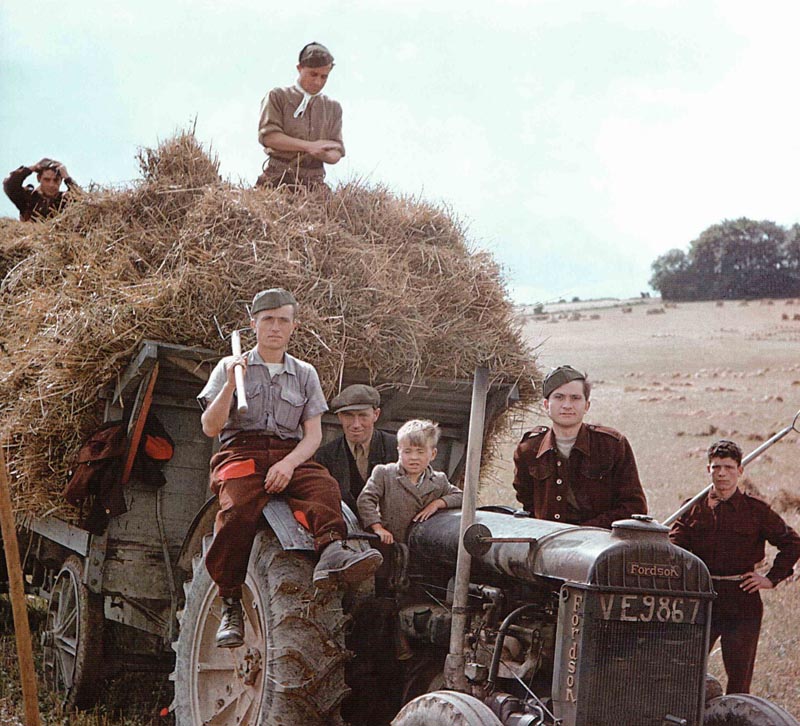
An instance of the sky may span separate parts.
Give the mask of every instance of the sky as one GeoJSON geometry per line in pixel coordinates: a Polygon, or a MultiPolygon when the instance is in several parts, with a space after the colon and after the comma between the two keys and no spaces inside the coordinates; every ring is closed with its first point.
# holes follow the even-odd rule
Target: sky
{"type": "MultiPolygon", "coordinates": [[[[343,103],[346,157],[327,174],[331,183],[357,178],[446,206],[464,222],[475,248],[491,250],[505,271],[511,297],[519,303],[548,302],[559,298],[628,297],[648,289],[651,262],[670,248],[684,248],[711,224],[739,217],[770,220],[786,226],[800,221],[797,172],[800,167],[800,104],[797,44],[800,4],[795,1],[684,0],[497,0],[472,4],[457,0],[352,0],[282,3],[248,0],[139,0],[135,3],[106,0],[4,0],[0,8],[0,167],[2,174],[45,156],[62,160],[80,184],[127,185],[137,178],[136,150],[196,124],[197,137],[219,155],[223,176],[253,184],[265,155],[256,138],[260,100],[273,87],[293,84],[298,50],[312,39],[327,44],[337,61],[324,92],[343,103]]],[[[2,196],[0,215],[17,216],[12,203],[2,196]]]]}

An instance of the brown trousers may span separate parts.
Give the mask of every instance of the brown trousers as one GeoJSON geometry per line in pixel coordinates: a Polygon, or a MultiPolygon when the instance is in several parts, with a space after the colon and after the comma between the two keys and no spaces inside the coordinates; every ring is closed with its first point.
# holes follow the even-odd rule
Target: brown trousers
{"type": "MultiPolygon", "coordinates": [[[[269,468],[293,450],[298,442],[255,433],[242,433],[226,444],[211,459],[210,489],[218,496],[221,508],[216,517],[214,538],[206,556],[206,567],[223,597],[240,597],[254,538],[262,517],[262,511],[270,496],[264,489],[264,481],[269,468]]],[[[318,552],[333,540],[346,538],[346,526],[341,513],[339,485],[322,465],[309,460],[296,468],[289,484],[283,493],[299,522],[312,532],[318,552]]]]}
{"type": "Polygon", "coordinates": [[[315,172],[307,172],[303,168],[287,167],[274,167],[268,166],[259,176],[255,184],[255,188],[274,188],[285,186],[295,193],[307,191],[319,191],[326,195],[330,195],[331,190],[324,180],[324,173],[315,172]]]}
{"type": "Polygon", "coordinates": [[[754,667],[763,611],[763,604],[759,593],[746,593],[739,588],[739,582],[717,581],[714,584],[719,594],[712,606],[710,649],[720,638],[723,661],[728,679],[725,693],[749,693],[754,667]]]}

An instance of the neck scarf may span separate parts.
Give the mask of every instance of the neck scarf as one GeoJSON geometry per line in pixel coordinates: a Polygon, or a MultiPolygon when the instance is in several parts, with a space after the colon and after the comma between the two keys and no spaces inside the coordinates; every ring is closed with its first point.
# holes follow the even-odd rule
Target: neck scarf
{"type": "Polygon", "coordinates": [[[295,88],[303,94],[303,98],[292,116],[296,118],[302,117],[312,99],[319,95],[321,91],[315,94],[308,93],[298,82],[295,83],[295,88]]]}

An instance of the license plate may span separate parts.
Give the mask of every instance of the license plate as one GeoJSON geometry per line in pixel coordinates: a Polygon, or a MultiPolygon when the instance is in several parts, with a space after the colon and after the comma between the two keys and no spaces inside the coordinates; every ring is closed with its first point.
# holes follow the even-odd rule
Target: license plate
{"type": "Polygon", "coordinates": [[[606,593],[600,595],[600,610],[603,620],[609,620],[631,622],[660,622],[692,625],[704,623],[704,610],[701,599],[659,595],[606,593]]]}

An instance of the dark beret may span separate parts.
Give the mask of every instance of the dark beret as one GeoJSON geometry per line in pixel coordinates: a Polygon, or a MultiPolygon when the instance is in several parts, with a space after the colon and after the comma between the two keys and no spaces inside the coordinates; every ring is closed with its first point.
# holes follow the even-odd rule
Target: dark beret
{"type": "Polygon", "coordinates": [[[299,58],[299,64],[305,66],[314,68],[323,67],[329,65],[333,65],[334,59],[329,50],[323,45],[315,41],[308,44],[300,51],[299,58]]]}
{"type": "Polygon", "coordinates": [[[258,292],[254,297],[251,310],[251,316],[255,316],[255,314],[261,311],[275,309],[290,304],[296,306],[297,302],[292,294],[286,290],[281,288],[273,288],[258,292]]]}
{"type": "Polygon", "coordinates": [[[543,397],[546,399],[558,388],[565,384],[575,380],[586,380],[586,374],[579,371],[573,367],[568,365],[564,365],[556,368],[549,373],[543,380],[543,397]]]}

